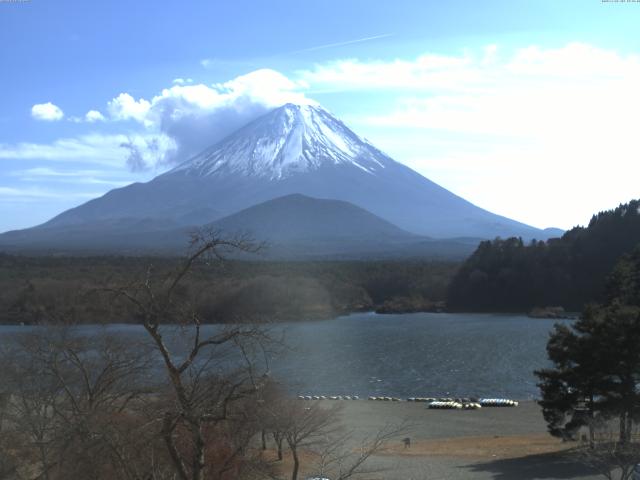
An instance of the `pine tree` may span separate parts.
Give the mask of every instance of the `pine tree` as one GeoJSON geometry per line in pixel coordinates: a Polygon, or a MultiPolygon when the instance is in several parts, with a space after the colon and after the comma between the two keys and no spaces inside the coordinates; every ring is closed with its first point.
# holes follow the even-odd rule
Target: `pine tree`
{"type": "Polygon", "coordinates": [[[540,403],[551,434],[564,438],[574,438],[577,431],[581,426],[592,426],[594,419],[619,419],[619,440],[623,443],[630,442],[633,425],[640,411],[640,283],[640,247],[633,252],[621,260],[610,276],[607,285],[607,302],[602,305],[595,305],[587,308],[580,319],[571,326],[557,325],[548,342],[547,349],[553,368],[537,371],[542,397],[540,403]]]}

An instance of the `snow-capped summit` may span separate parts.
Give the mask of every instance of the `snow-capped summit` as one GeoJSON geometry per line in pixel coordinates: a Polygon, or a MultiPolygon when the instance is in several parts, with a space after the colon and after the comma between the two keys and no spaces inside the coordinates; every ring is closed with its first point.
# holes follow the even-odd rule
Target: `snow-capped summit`
{"type": "Polygon", "coordinates": [[[232,173],[274,179],[281,179],[297,173],[315,170],[326,164],[335,165],[341,164],[352,165],[365,172],[372,173],[382,168],[392,160],[356,134],[325,109],[317,105],[299,105],[288,103],[257,119],[203,152],[180,165],[169,173],[182,172],[190,175],[205,176],[222,175],[232,173]]]}

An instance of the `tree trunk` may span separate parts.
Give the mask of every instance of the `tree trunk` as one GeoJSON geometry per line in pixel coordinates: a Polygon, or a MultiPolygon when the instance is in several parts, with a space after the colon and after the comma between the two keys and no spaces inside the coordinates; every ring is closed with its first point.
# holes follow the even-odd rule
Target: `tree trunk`
{"type": "Polygon", "coordinates": [[[174,430],[172,424],[173,424],[171,415],[167,412],[164,419],[162,432],[161,433],[168,451],[173,464],[178,473],[179,478],[182,480],[189,480],[185,465],[176,445],[173,434],[174,430]]]}
{"type": "Polygon", "coordinates": [[[589,429],[589,445],[590,449],[593,449],[595,445],[595,440],[594,423],[595,419],[594,402],[594,397],[591,393],[589,400],[589,416],[590,418],[588,427],[589,429]]]}
{"type": "Polygon", "coordinates": [[[299,466],[299,459],[297,453],[297,449],[292,447],[291,452],[292,450],[293,462],[293,468],[292,473],[291,480],[297,480],[298,476],[299,466]]]}
{"type": "Polygon", "coordinates": [[[619,439],[620,443],[625,444],[627,443],[628,437],[626,416],[626,412],[621,412],[619,418],[619,439]]]}
{"type": "Polygon", "coordinates": [[[274,432],[273,434],[272,434],[277,447],[277,450],[278,460],[281,461],[283,460],[283,450],[282,446],[283,444],[283,439],[282,435],[274,432]]]}
{"type": "Polygon", "coordinates": [[[41,460],[43,470],[42,477],[45,480],[49,480],[50,476],[49,475],[49,467],[47,459],[47,455],[43,444],[40,440],[39,449],[41,460]]]}
{"type": "Polygon", "coordinates": [[[205,443],[202,434],[201,427],[199,426],[194,427],[192,437],[194,446],[193,461],[192,480],[205,480],[205,443]]]}
{"type": "Polygon", "coordinates": [[[279,438],[277,442],[277,448],[278,460],[281,461],[283,460],[283,450],[282,446],[283,442],[282,438],[279,438]]]}
{"type": "Polygon", "coordinates": [[[261,439],[262,449],[263,451],[267,450],[266,439],[266,433],[264,429],[262,429],[261,432],[261,439]]]}

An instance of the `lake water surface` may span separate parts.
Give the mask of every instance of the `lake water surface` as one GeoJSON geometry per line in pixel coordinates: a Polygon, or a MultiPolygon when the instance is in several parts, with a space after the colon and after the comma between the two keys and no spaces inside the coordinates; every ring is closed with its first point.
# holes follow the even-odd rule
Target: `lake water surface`
{"type": "MultiPolygon", "coordinates": [[[[363,313],[321,321],[278,324],[271,329],[283,333],[290,350],[272,362],[273,375],[287,384],[293,393],[316,395],[382,395],[403,397],[416,396],[493,396],[523,399],[535,398],[539,395],[533,370],[547,366],[545,346],[555,320],[533,319],[523,316],[484,314],[437,314],[429,313],[386,315],[363,313]]],[[[107,328],[130,337],[147,338],[139,325],[114,325],[107,328]]],[[[7,342],[11,335],[26,327],[0,327],[0,339],[7,342]]],[[[85,326],[78,329],[89,334],[101,327],[85,326]]]]}
{"type": "Polygon", "coordinates": [[[275,362],[274,371],[282,376],[302,394],[339,394],[407,396],[503,396],[521,399],[535,398],[539,395],[533,370],[547,367],[546,344],[555,320],[536,319],[520,316],[485,314],[442,314],[420,313],[395,315],[356,314],[328,321],[291,324],[286,325],[286,338],[295,350],[275,362]]]}

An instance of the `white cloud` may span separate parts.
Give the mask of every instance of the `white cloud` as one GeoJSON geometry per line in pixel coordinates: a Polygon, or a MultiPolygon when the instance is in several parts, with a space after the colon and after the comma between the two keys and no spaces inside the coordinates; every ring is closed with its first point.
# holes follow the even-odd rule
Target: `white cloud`
{"type": "Polygon", "coordinates": [[[455,57],[432,54],[425,54],[414,60],[374,61],[367,62],[353,59],[335,61],[322,65],[318,65],[312,70],[307,70],[298,72],[299,77],[314,88],[319,88],[331,91],[346,91],[350,90],[404,88],[422,90],[436,88],[447,88],[451,81],[458,81],[469,80],[469,66],[473,63],[473,59],[466,55],[455,57]]]}
{"type": "MultiPolygon", "coordinates": [[[[260,69],[226,82],[209,85],[201,84],[188,84],[190,79],[176,79],[173,86],[164,89],[157,95],[149,99],[141,98],[137,100],[127,93],[122,93],[109,102],[108,110],[113,120],[136,120],[149,131],[169,138],[174,142],[176,147],[172,155],[165,155],[155,163],[172,163],[186,160],[190,156],[215,143],[238,128],[271,109],[288,102],[301,103],[312,103],[304,96],[303,89],[307,86],[304,82],[292,80],[280,73],[269,69],[260,69]]],[[[153,150],[153,145],[145,147],[139,145],[131,150],[129,165],[134,169],[147,168],[152,164],[147,161],[140,161],[139,153],[153,150]]]]}
{"type": "Polygon", "coordinates": [[[55,178],[78,177],[93,175],[101,175],[105,173],[100,170],[58,170],[47,167],[35,167],[27,169],[13,172],[10,175],[18,177],[51,177],[55,178]]]}
{"type": "MultiPolygon", "coordinates": [[[[186,85],[177,85],[163,89],[159,95],[155,96],[149,101],[141,99],[137,102],[137,106],[144,105],[144,114],[137,117],[131,116],[142,122],[146,121],[157,122],[166,109],[171,110],[171,114],[174,118],[200,111],[206,113],[227,107],[231,107],[239,110],[251,104],[258,104],[268,107],[275,107],[288,102],[303,103],[310,103],[301,90],[307,85],[292,80],[280,73],[269,69],[260,69],[226,82],[213,84],[209,86],[204,84],[186,85]]],[[[131,105],[134,100],[130,95],[124,93],[112,101],[131,105]],[[118,99],[127,99],[123,103],[118,99]]],[[[141,106],[138,111],[143,112],[141,106]]]]}
{"type": "Polygon", "coordinates": [[[295,81],[274,70],[268,69],[260,69],[226,82],[212,86],[223,95],[226,102],[236,102],[242,99],[246,99],[272,107],[276,107],[288,102],[295,103],[316,103],[306,97],[302,90],[308,88],[308,84],[301,80],[295,81]]]}
{"type": "Polygon", "coordinates": [[[33,182],[37,183],[48,182],[82,185],[105,185],[115,187],[125,186],[131,183],[130,178],[123,178],[123,175],[118,172],[111,169],[107,170],[87,169],[61,170],[45,167],[35,167],[11,172],[10,171],[9,175],[24,182],[33,182]]]}
{"type": "Polygon", "coordinates": [[[541,226],[552,224],[567,227],[586,221],[593,212],[614,206],[639,195],[636,179],[640,176],[640,146],[637,142],[637,113],[640,109],[640,57],[579,43],[572,43],[560,48],[549,49],[533,46],[506,53],[493,44],[476,54],[469,52],[456,56],[425,55],[411,61],[369,62],[345,60],[330,63],[299,74],[314,90],[343,91],[368,91],[394,96],[393,108],[358,118],[356,127],[397,158],[464,197],[488,209],[541,226]]]}
{"type": "Polygon", "coordinates": [[[105,118],[101,112],[96,110],[89,110],[85,115],[85,121],[89,123],[92,123],[100,121],[105,121],[105,118]]]}
{"type": "Polygon", "coordinates": [[[149,170],[159,165],[163,166],[167,164],[173,156],[176,149],[176,145],[173,139],[165,135],[149,135],[143,136],[139,135],[127,136],[127,140],[120,143],[119,147],[127,151],[126,164],[132,172],[139,172],[149,170]]]}
{"type": "MultiPolygon", "coordinates": [[[[296,82],[273,70],[264,69],[255,71],[226,82],[209,85],[201,84],[190,84],[191,79],[177,79],[172,86],[164,89],[157,95],[150,98],[134,98],[131,94],[123,92],[107,103],[108,118],[113,121],[134,121],[143,128],[129,133],[113,134],[94,133],[70,138],[62,138],[48,144],[26,142],[15,144],[0,144],[0,159],[46,160],[60,162],[73,162],[112,167],[128,166],[131,171],[162,170],[176,162],[181,161],[209,146],[243,125],[272,108],[288,102],[309,103],[302,91],[306,85],[302,82],[296,82]]],[[[89,110],[84,117],[69,117],[69,121],[76,123],[97,123],[107,120],[99,110],[89,110]]]]}
{"type": "Polygon", "coordinates": [[[29,159],[63,161],[90,161],[94,163],[110,165],[117,163],[116,155],[119,151],[118,142],[126,141],[126,136],[120,135],[99,135],[95,134],[71,138],[61,138],[49,144],[30,143],[25,142],[12,145],[8,144],[0,144],[0,158],[11,159],[29,159]]]}
{"type": "Polygon", "coordinates": [[[96,110],[89,110],[84,117],[72,116],[67,117],[67,120],[73,123],[93,123],[97,122],[106,121],[106,119],[102,113],[96,110]]]}
{"type": "Polygon", "coordinates": [[[154,163],[156,158],[162,158],[175,148],[171,139],[162,136],[149,134],[127,134],[104,135],[95,133],[72,138],[59,139],[49,144],[30,143],[6,144],[0,144],[0,159],[45,160],[61,162],[76,162],[87,163],[110,167],[122,167],[127,161],[131,153],[131,146],[145,150],[141,155],[143,160],[150,163],[154,163]],[[146,151],[149,145],[153,145],[152,151],[146,151]]]}
{"type": "Polygon", "coordinates": [[[215,66],[216,60],[214,59],[205,58],[207,59],[202,59],[200,62],[201,66],[206,69],[211,68],[214,64],[215,66]]]}
{"type": "Polygon", "coordinates": [[[390,127],[439,129],[459,132],[521,137],[582,135],[586,131],[631,134],[634,128],[633,119],[640,103],[640,56],[622,56],[615,52],[577,43],[573,43],[559,49],[523,48],[507,58],[498,59],[498,46],[489,45],[479,57],[468,54],[455,57],[424,55],[412,61],[374,62],[369,63],[352,60],[334,62],[299,74],[314,88],[341,90],[407,89],[398,97],[394,111],[371,116],[368,123],[390,127]]]}
{"type": "Polygon", "coordinates": [[[146,118],[151,106],[149,102],[142,98],[135,100],[129,93],[122,93],[108,103],[108,110],[111,116],[115,120],[128,120],[132,119],[145,124],[146,126],[148,124],[146,118]]]}
{"type": "Polygon", "coordinates": [[[173,79],[172,83],[175,84],[180,85],[189,84],[193,83],[193,79],[189,78],[182,78],[178,77],[178,78],[173,79]]]}
{"type": "Polygon", "coordinates": [[[31,112],[32,117],[38,120],[49,121],[54,121],[61,120],[64,116],[62,109],[56,105],[50,102],[45,103],[32,105],[31,112]]]}
{"type": "Polygon", "coordinates": [[[63,191],[63,192],[40,188],[35,188],[31,187],[27,188],[0,187],[0,198],[9,201],[34,201],[46,199],[58,199],[62,200],[77,199],[92,199],[102,194],[98,192],[71,192],[63,191]]]}

